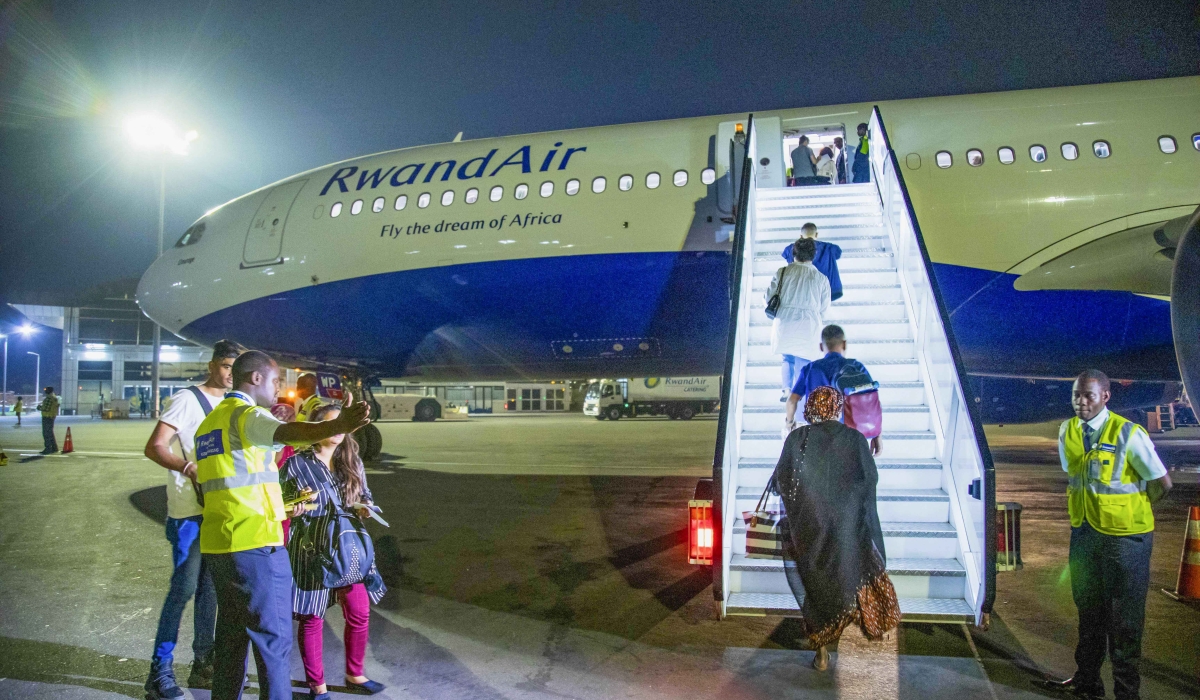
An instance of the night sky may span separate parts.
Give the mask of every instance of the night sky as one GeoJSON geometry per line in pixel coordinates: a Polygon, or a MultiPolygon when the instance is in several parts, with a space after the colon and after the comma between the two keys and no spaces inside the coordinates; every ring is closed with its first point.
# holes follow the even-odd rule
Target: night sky
{"type": "Polygon", "coordinates": [[[1200,4],[1192,0],[1169,2],[999,2],[989,9],[954,0],[910,10],[909,3],[786,3],[362,2],[285,3],[218,0],[18,2],[0,12],[0,302],[79,294],[101,283],[140,276],[154,256],[157,207],[155,162],[127,148],[120,124],[128,113],[151,109],[200,134],[189,156],[168,162],[166,246],[207,209],[273,181],[329,162],[378,151],[449,140],[460,130],[469,138],[753,110],[1168,77],[1200,74],[1200,4]]]}

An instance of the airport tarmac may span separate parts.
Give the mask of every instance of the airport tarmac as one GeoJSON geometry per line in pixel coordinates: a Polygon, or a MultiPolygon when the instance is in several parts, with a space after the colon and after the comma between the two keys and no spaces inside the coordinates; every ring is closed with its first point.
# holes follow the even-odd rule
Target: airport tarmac
{"type": "MultiPolygon", "coordinates": [[[[1023,503],[1024,570],[1001,574],[990,631],[905,623],[890,646],[845,643],[826,674],[813,671],[792,622],[776,618],[715,619],[708,570],[687,566],[684,556],[685,505],[697,477],[709,474],[716,427],[712,418],[684,422],[649,419],[602,422],[576,414],[483,417],[460,422],[382,423],[384,456],[367,467],[370,485],[392,528],[374,527],[381,569],[392,590],[373,611],[366,672],[389,686],[382,698],[929,698],[934,697],[1037,698],[1032,679],[1071,674],[1076,620],[1066,568],[1065,476],[1057,465],[1052,427],[1016,426],[988,429],[997,464],[998,500],[1023,503]]],[[[0,698],[139,698],[171,561],[161,525],[165,510],[162,471],[140,456],[151,422],[60,418],[58,438],[71,426],[76,454],[41,457],[37,416],[19,430],[0,418],[0,443],[11,460],[0,472],[0,698]]],[[[1144,652],[1144,699],[1199,697],[1200,611],[1167,599],[1157,589],[1173,586],[1183,537],[1184,505],[1199,502],[1200,432],[1192,430],[1155,438],[1165,461],[1174,468],[1177,488],[1159,508],[1144,652]]],[[[326,672],[338,697],[341,662],[339,611],[333,609],[326,630],[326,672]]],[[[177,662],[185,679],[191,627],[186,615],[177,662]]],[[[208,691],[188,690],[190,697],[208,699],[208,691]]],[[[304,677],[295,654],[293,679],[304,677]]],[[[308,697],[298,680],[296,697],[308,697]]]]}

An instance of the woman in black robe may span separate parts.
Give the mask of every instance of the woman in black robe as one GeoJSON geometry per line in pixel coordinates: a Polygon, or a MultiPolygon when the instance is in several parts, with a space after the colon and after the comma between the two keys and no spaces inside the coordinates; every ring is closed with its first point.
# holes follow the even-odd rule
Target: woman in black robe
{"type": "Polygon", "coordinates": [[[840,391],[823,386],[810,393],[803,413],[808,424],[789,433],[774,475],[774,490],[779,493],[787,516],[780,526],[788,581],[801,607],[805,632],[817,653],[813,666],[821,671],[828,667],[828,644],[836,641],[847,624],[859,623],[868,638],[879,638],[899,623],[900,614],[895,591],[885,571],[886,554],[876,503],[877,469],[865,436],[839,422],[843,401],[840,391]]]}

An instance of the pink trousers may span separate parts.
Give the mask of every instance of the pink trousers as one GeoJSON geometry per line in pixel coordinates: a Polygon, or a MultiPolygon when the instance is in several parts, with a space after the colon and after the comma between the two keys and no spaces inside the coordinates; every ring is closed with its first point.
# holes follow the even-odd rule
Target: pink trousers
{"type": "MultiPolygon", "coordinates": [[[[330,591],[335,595],[342,608],[345,624],[344,635],[346,676],[362,676],[368,633],[370,601],[364,585],[358,583],[351,586],[330,591]]],[[[324,683],[323,652],[323,635],[324,617],[312,615],[299,615],[298,643],[308,685],[314,688],[324,683]]]]}

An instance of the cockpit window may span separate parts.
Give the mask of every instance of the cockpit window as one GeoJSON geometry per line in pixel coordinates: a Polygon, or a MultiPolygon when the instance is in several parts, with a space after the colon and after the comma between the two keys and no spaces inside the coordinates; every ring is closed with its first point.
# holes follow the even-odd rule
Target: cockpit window
{"type": "Polygon", "coordinates": [[[204,222],[198,222],[185,231],[184,235],[176,242],[175,247],[180,248],[197,243],[202,237],[206,226],[204,222]]]}

